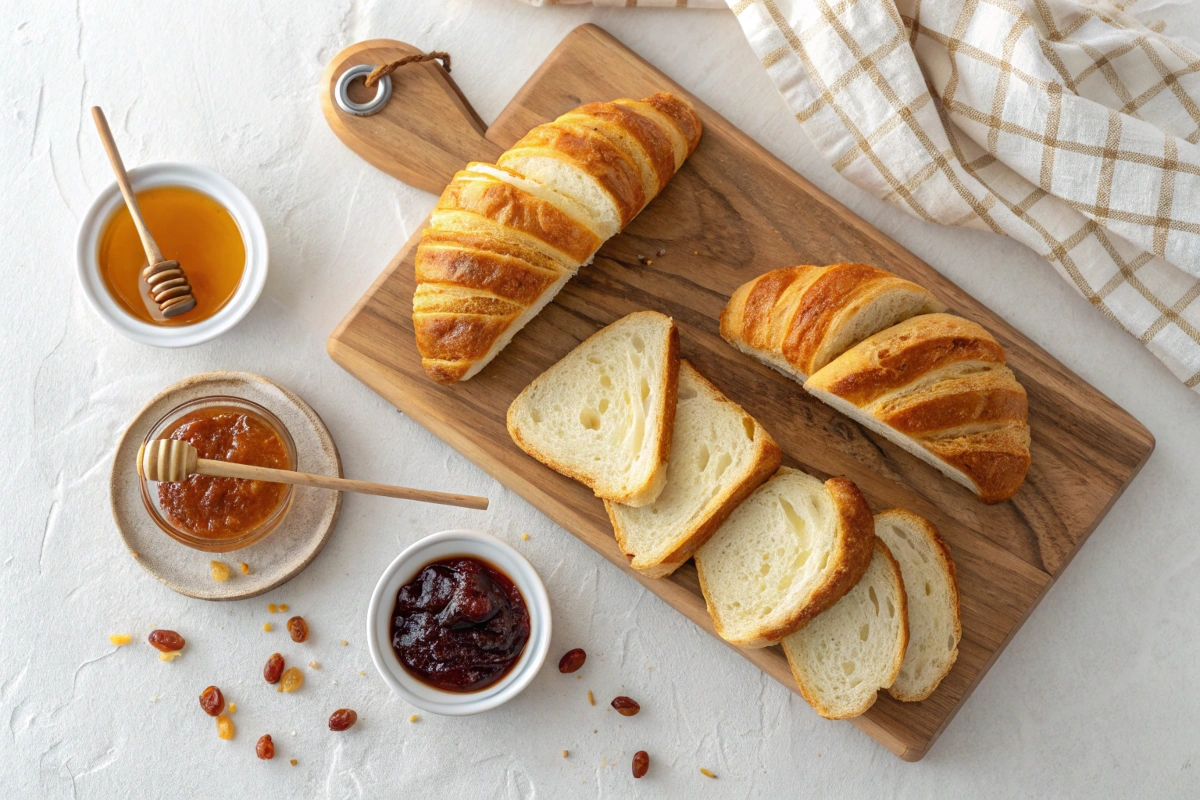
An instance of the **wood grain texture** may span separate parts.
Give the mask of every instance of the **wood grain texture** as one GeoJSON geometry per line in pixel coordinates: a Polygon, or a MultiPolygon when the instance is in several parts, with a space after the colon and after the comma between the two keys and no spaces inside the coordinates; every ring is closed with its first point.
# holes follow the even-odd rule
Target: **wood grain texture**
{"type": "MultiPolygon", "coordinates": [[[[1149,457],[1154,439],[1138,422],[961,289],[819,190],[602,30],[586,24],[566,37],[485,133],[489,144],[472,157],[488,158],[538,125],[584,102],[647,95],[665,89],[690,97],[707,126],[699,147],[659,197],[615,239],[480,375],[464,384],[442,387],[425,378],[414,343],[411,315],[417,235],[411,239],[327,341],[334,360],[697,624],[712,632],[693,566],[689,562],[668,579],[648,579],[629,569],[615,542],[601,501],[580,485],[555,473],[518,451],[504,430],[507,405],[524,386],[598,328],[638,309],[655,309],[673,316],[680,326],[682,355],[765,426],[786,453],[784,463],[821,477],[844,475],[859,485],[875,510],[905,507],[933,521],[952,550],[960,581],[963,635],[958,662],[937,691],[922,703],[903,704],[884,694],[855,724],[904,759],[920,759],[1072,556],[1149,457]],[[1011,501],[988,507],[937,471],[805,394],[797,384],[729,347],[718,334],[719,312],[736,286],[768,270],[797,263],[829,264],[838,262],[873,263],[927,287],[957,312],[986,326],[1007,350],[1010,365],[1028,391],[1033,462],[1025,484],[1011,501]]],[[[738,652],[795,692],[796,688],[782,653],[776,647],[738,652]]],[[[422,157],[419,151],[390,153],[398,161],[422,157]]],[[[462,113],[448,106],[430,113],[462,113]]]]}

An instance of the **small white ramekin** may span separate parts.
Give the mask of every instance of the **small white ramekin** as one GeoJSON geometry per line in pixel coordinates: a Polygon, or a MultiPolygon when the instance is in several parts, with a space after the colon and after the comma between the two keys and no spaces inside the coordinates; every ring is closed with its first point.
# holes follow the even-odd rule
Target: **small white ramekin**
{"type": "Polygon", "coordinates": [[[549,600],[542,580],[530,563],[512,547],[492,535],[468,530],[450,530],[427,536],[405,549],[385,570],[373,592],[367,616],[367,636],[372,661],[387,684],[407,702],[430,713],[452,716],[471,715],[492,709],[515,697],[531,682],[545,662],[552,632],[549,600]],[[391,617],[400,588],[413,580],[422,568],[434,561],[464,555],[485,560],[506,573],[521,592],[530,616],[530,637],[518,662],[501,680],[477,692],[463,693],[446,692],[424,684],[404,669],[391,646],[391,617]]]}
{"type": "Polygon", "coordinates": [[[178,326],[155,325],[136,319],[121,308],[112,298],[104,284],[97,261],[98,245],[105,226],[124,201],[115,181],[99,193],[81,221],[77,236],[77,273],[85,295],[95,312],[117,331],[136,342],[163,347],[185,347],[205,342],[227,331],[244,318],[257,301],[265,284],[268,267],[268,245],[262,221],[252,203],[235,185],[219,174],[196,164],[162,162],[139,167],[128,172],[135,191],[167,185],[189,187],[209,195],[229,211],[238,226],[246,251],[246,262],[241,281],[229,302],[212,317],[192,325],[178,326]]]}

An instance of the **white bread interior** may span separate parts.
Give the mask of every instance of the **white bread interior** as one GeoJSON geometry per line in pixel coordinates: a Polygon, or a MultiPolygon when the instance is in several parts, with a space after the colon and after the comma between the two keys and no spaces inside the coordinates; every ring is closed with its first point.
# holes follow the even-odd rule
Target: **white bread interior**
{"type": "Polygon", "coordinates": [[[890,686],[900,671],[908,642],[908,623],[904,585],[899,568],[883,542],[876,538],[873,556],[866,572],[857,585],[834,605],[797,632],[783,639],[782,646],[802,694],[821,716],[831,719],[842,719],[861,715],[873,705],[880,689],[890,686]]]}
{"type": "Polygon", "coordinates": [[[779,467],[781,453],[765,430],[739,406],[728,399],[686,361],[681,361],[673,439],[665,487],[654,503],[638,508],[605,501],[619,546],[631,560],[630,565],[649,577],[665,577],[687,560],[754,487],[762,483],[779,467]]]}
{"type": "Polygon", "coordinates": [[[669,316],[646,310],[623,317],[587,339],[525,388],[512,403],[508,412],[508,430],[518,446],[552,468],[588,485],[600,497],[638,507],[655,501],[665,484],[675,409],[679,365],[677,333],[669,316]]]}
{"type": "Polygon", "coordinates": [[[934,526],[921,517],[900,508],[875,515],[876,535],[885,542],[901,568],[908,602],[910,639],[903,665],[888,691],[896,699],[908,702],[924,700],[932,694],[956,661],[961,634],[958,591],[954,565],[934,526]]]}

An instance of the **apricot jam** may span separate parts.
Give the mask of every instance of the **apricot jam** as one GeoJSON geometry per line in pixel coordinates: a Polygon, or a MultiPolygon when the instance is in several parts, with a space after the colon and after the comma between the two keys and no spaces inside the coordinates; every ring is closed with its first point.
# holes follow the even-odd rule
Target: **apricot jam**
{"type": "MultiPolygon", "coordinates": [[[[192,475],[182,482],[157,484],[161,511],[171,524],[198,537],[217,539],[236,537],[250,531],[268,520],[287,496],[286,484],[229,478],[192,475]]],[[[200,458],[282,469],[291,469],[286,446],[274,429],[264,420],[244,409],[233,407],[212,406],[188,413],[170,425],[165,434],[169,438],[189,441],[197,450],[200,458]]]]}
{"type": "Polygon", "coordinates": [[[509,577],[493,565],[473,557],[459,556],[437,561],[425,566],[415,578],[399,590],[394,608],[391,630],[393,649],[405,670],[426,684],[446,691],[463,693],[481,690],[499,681],[519,660],[530,636],[530,617],[522,594],[509,577]]]}
{"type": "Polygon", "coordinates": [[[169,326],[181,326],[197,323],[214,315],[233,297],[241,280],[246,260],[245,246],[236,222],[222,205],[203,192],[183,186],[162,186],[137,192],[138,203],[148,226],[165,259],[179,261],[193,289],[197,307],[172,319],[164,319],[150,299],[140,272],[148,265],[142,245],[127,208],[122,204],[106,224],[101,236],[97,254],[99,269],[107,290],[119,307],[140,321],[169,326]]]}

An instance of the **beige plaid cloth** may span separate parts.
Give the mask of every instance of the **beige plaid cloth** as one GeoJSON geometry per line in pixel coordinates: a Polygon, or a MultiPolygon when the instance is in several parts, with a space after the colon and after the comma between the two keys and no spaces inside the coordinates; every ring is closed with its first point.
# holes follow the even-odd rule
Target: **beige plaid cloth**
{"type": "Polygon", "coordinates": [[[1120,5],[1096,0],[727,0],[758,57],[812,142],[845,178],[925,221],[986,229],[1018,239],[1046,258],[1085,298],[1150,349],[1190,388],[1200,390],[1200,83],[1200,56],[1137,20],[1120,5]]]}

